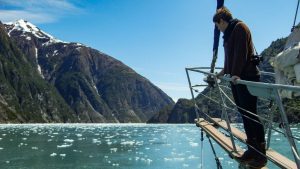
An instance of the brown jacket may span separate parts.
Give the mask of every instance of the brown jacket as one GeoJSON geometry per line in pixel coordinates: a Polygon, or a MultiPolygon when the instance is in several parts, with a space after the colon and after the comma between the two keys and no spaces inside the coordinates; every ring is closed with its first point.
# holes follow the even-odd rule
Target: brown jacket
{"type": "Polygon", "coordinates": [[[259,76],[259,72],[256,66],[250,61],[252,56],[253,56],[254,51],[253,50],[253,45],[250,30],[243,22],[239,21],[233,25],[231,29],[233,29],[228,33],[225,29],[224,36],[229,36],[225,39],[224,37],[225,62],[224,60],[224,73],[226,74],[230,74],[231,76],[235,75],[238,76],[243,79],[246,79],[259,76]]]}

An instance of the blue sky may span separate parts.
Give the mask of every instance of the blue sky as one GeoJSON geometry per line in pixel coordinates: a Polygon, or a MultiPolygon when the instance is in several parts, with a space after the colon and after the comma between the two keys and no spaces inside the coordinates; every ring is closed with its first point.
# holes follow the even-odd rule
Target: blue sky
{"type": "MultiPolygon", "coordinates": [[[[46,32],[64,41],[75,42],[79,42],[108,54],[121,61],[152,82],[159,87],[175,100],[179,98],[191,98],[184,67],[210,66],[212,55],[213,31],[214,26],[212,22],[212,17],[215,11],[216,4],[216,0],[41,0],[0,0],[0,20],[3,22],[13,21],[19,19],[24,19],[36,25],[46,32]]],[[[286,1],[280,0],[263,0],[239,1],[225,0],[225,4],[232,12],[235,17],[241,19],[250,27],[256,48],[259,53],[264,49],[269,46],[272,41],[285,36],[289,35],[291,27],[293,23],[297,0],[290,0],[286,1]]],[[[223,50],[221,44],[217,66],[223,66],[223,50]]],[[[202,77],[199,77],[200,84],[202,77]]]]}

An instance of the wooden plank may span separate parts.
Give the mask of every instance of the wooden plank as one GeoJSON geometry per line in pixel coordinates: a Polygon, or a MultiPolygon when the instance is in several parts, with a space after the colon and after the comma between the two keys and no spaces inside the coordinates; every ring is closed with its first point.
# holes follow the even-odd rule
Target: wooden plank
{"type": "Polygon", "coordinates": [[[198,127],[200,127],[212,138],[226,151],[233,157],[240,157],[244,152],[240,147],[236,146],[237,150],[237,152],[234,152],[234,149],[230,139],[213,126],[212,124],[207,122],[207,121],[203,119],[199,119],[196,123],[198,127]]]}
{"type": "MultiPolygon", "coordinates": [[[[295,162],[291,160],[279,153],[271,149],[268,149],[266,153],[267,157],[277,165],[282,168],[295,169],[297,169],[297,166],[295,162]]],[[[240,140],[244,142],[246,142],[246,134],[238,129],[232,126],[231,125],[231,129],[234,136],[240,140]]],[[[219,118],[212,118],[213,123],[214,123],[226,130],[228,129],[226,121],[222,120],[219,118]]]]}
{"type": "MultiPolygon", "coordinates": [[[[230,138],[226,136],[222,133],[216,128],[215,129],[214,124],[210,123],[203,119],[199,119],[195,121],[197,126],[202,128],[204,131],[206,133],[218,144],[226,151],[228,152],[230,156],[240,164],[239,168],[248,169],[252,168],[248,166],[241,163],[237,160],[237,157],[240,157],[244,152],[244,150],[240,148],[240,147],[236,145],[237,151],[235,152],[230,138]]],[[[260,169],[268,169],[267,167],[263,167],[260,169]]]]}

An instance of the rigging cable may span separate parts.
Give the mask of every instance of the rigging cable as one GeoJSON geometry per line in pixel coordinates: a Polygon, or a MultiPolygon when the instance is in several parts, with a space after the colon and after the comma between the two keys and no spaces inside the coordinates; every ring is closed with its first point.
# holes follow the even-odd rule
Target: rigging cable
{"type": "MultiPolygon", "coordinates": [[[[222,105],[222,104],[206,95],[201,93],[202,92],[198,92],[194,90],[194,91],[198,93],[204,97],[212,101],[216,104],[220,105],[225,108],[233,111],[238,112],[238,111],[234,109],[227,106],[222,105]]],[[[282,134],[286,137],[289,137],[295,139],[295,140],[300,141],[300,138],[293,136],[288,136],[283,132],[279,130],[275,129],[277,128],[272,127],[271,129],[277,132],[282,134]]],[[[243,116],[250,119],[251,120],[257,123],[261,123],[245,115],[241,114],[243,116]]],[[[270,122],[270,120],[263,117],[258,117],[262,120],[264,120],[270,122]]],[[[243,110],[249,113],[257,116],[257,115],[252,113],[252,112],[245,110],[243,110]]],[[[204,113],[204,115],[208,116],[207,115],[207,114],[204,113]]],[[[242,107],[241,109],[243,109],[242,107]]],[[[199,107],[198,108],[199,110],[199,107]]]]}
{"type": "Polygon", "coordinates": [[[299,5],[300,0],[298,0],[296,11],[293,24],[291,31],[292,33],[295,28],[295,25],[297,17],[297,16],[299,5]]]}
{"type": "Polygon", "coordinates": [[[209,141],[211,147],[216,161],[217,167],[217,169],[223,169],[219,159],[216,154],[214,147],[209,136],[207,135],[206,135],[209,141]]]}
{"type": "Polygon", "coordinates": [[[203,130],[201,127],[201,169],[202,169],[204,165],[203,162],[203,143],[204,139],[203,134],[203,130]]]}

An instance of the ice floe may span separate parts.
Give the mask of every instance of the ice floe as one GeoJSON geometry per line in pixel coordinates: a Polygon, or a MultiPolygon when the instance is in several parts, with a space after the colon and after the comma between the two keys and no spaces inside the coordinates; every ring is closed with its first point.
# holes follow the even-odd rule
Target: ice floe
{"type": "Polygon", "coordinates": [[[73,145],[71,144],[64,144],[62,145],[57,145],[57,148],[64,148],[71,147],[73,145]]]}
{"type": "Polygon", "coordinates": [[[50,156],[51,157],[57,156],[57,154],[55,153],[51,153],[50,156]]]}

